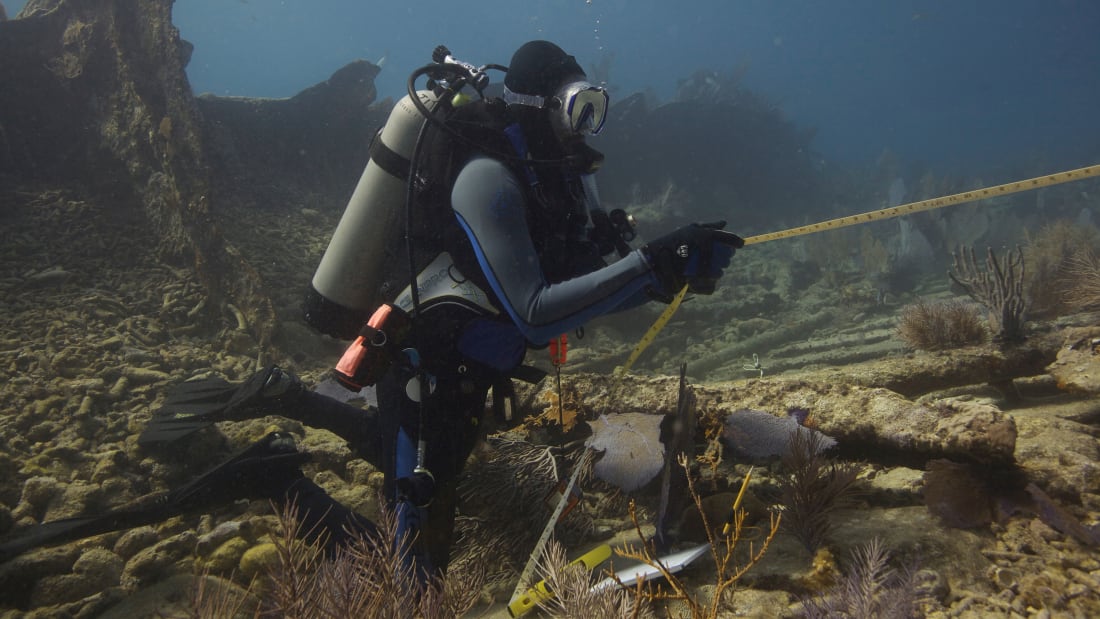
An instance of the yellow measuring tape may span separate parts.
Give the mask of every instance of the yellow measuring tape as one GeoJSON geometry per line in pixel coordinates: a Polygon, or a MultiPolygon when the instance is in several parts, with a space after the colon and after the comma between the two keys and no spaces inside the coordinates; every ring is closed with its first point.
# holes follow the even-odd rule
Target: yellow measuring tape
{"type": "Polygon", "coordinates": [[[665,326],[675,313],[685,297],[689,287],[686,284],[675,296],[673,299],[650,328],[644,335],[638,345],[634,349],[625,363],[616,369],[616,372],[624,372],[629,369],[641,354],[654,340],[658,334],[665,326]]]}
{"type": "MultiPolygon", "coordinates": [[[[783,230],[745,238],[745,245],[749,245],[857,225],[984,199],[1100,176],[1100,164],[999,185],[900,205],[783,230]]],[[[681,303],[687,291],[687,285],[677,295],[674,300],[661,314],[634,349],[625,363],[615,371],[619,372],[629,370],[640,355],[655,339],[658,334],[667,324],[681,303]]]]}

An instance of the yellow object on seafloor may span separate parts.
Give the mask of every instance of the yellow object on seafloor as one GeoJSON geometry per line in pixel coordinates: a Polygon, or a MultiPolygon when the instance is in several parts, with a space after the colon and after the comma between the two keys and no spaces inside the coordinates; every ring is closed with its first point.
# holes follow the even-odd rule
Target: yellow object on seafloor
{"type": "Polygon", "coordinates": [[[732,530],[736,530],[737,512],[741,506],[742,501],[747,489],[752,473],[754,467],[750,467],[749,471],[745,475],[740,489],[732,505],[732,515],[731,519],[724,523],[722,532],[724,536],[729,536],[732,530]]]}
{"type": "MultiPolygon", "coordinates": [[[[553,598],[554,594],[549,588],[544,579],[529,589],[523,594],[508,604],[509,613],[513,617],[518,617],[537,607],[538,603],[553,598]]],[[[586,553],[570,563],[570,566],[583,564],[589,572],[608,559],[611,555],[611,546],[603,544],[586,553]]]]}

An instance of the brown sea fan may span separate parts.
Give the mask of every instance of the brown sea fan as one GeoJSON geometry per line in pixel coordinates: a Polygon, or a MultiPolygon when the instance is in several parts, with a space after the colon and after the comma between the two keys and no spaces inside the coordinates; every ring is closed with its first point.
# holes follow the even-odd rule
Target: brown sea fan
{"type": "Polygon", "coordinates": [[[279,527],[273,539],[279,561],[268,575],[262,602],[264,614],[288,618],[343,617],[371,617],[377,619],[401,619],[412,616],[428,619],[460,617],[477,604],[485,571],[469,570],[449,572],[445,578],[434,576],[420,578],[414,572],[414,566],[406,558],[407,544],[395,542],[398,532],[397,515],[382,502],[375,534],[364,534],[347,547],[338,549],[332,557],[325,556],[323,535],[319,540],[303,531],[297,508],[292,502],[277,512],[279,527]]]}
{"type": "Polygon", "coordinates": [[[1036,233],[1027,235],[1027,248],[1029,256],[1028,275],[1025,281],[1025,291],[1031,303],[1030,314],[1038,318],[1050,318],[1080,309],[1081,298],[1077,296],[1082,282],[1080,269],[1082,256],[1100,249],[1100,231],[1093,225],[1076,221],[1061,219],[1044,226],[1036,233]]]}
{"type": "Polygon", "coordinates": [[[636,617],[644,619],[656,616],[647,600],[628,587],[593,587],[594,580],[599,580],[581,564],[571,564],[562,545],[552,538],[539,565],[539,576],[545,580],[549,589],[556,594],[552,597],[538,602],[539,607],[553,616],[562,619],[617,619],[621,617],[636,617]]]}
{"type": "Polygon", "coordinates": [[[788,454],[782,458],[787,474],[780,484],[781,498],[784,508],[782,526],[796,537],[811,554],[825,543],[832,528],[830,517],[832,512],[849,504],[858,491],[855,485],[859,469],[855,464],[842,463],[823,455],[820,445],[823,434],[792,432],[788,454]]]}
{"type": "Polygon", "coordinates": [[[922,350],[941,350],[985,343],[989,332],[982,320],[980,310],[975,304],[955,299],[946,301],[930,301],[922,299],[901,309],[897,330],[898,337],[910,347],[922,350]]]}
{"type": "Polygon", "coordinates": [[[1086,248],[1079,250],[1069,258],[1066,266],[1067,282],[1062,295],[1063,301],[1072,309],[1079,310],[1100,307],[1100,258],[1090,249],[1086,248]]]}
{"type": "Polygon", "coordinates": [[[854,549],[843,578],[829,590],[803,600],[802,616],[808,619],[825,619],[837,617],[845,617],[855,619],[907,619],[920,616],[918,593],[919,574],[914,564],[897,569],[889,565],[890,554],[884,547],[880,539],[876,537],[871,539],[866,545],[854,549]]]}

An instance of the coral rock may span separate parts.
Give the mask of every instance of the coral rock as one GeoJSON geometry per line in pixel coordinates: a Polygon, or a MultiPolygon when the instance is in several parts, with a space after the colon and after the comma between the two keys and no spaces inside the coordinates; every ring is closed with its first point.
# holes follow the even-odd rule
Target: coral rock
{"type": "Polygon", "coordinates": [[[1087,327],[1067,330],[1065,343],[1058,352],[1056,361],[1049,366],[1048,370],[1055,378],[1059,387],[1072,393],[1089,394],[1100,394],[1100,327],[1087,327]]]}

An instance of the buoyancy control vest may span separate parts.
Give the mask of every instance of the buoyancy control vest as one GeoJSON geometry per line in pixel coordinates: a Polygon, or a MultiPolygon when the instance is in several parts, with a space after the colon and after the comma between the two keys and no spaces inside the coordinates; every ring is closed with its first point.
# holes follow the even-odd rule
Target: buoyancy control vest
{"type": "MultiPolygon", "coordinates": [[[[432,280],[445,280],[440,288],[452,291],[450,300],[484,313],[494,313],[501,308],[480,268],[470,242],[451,209],[451,191],[458,175],[473,156],[484,155],[500,160],[522,181],[530,234],[549,282],[554,283],[603,266],[597,246],[586,237],[588,218],[586,194],[579,176],[564,164],[529,165],[523,134],[501,99],[481,99],[450,108],[442,120],[450,130],[427,124],[406,97],[399,101],[382,130],[376,136],[370,150],[370,160],[315,275],[306,304],[306,321],[321,332],[347,339],[353,338],[376,307],[385,302],[409,306],[410,264],[418,275],[419,289],[429,288],[432,280]],[[417,161],[411,162],[416,139],[421,139],[417,161]],[[410,169],[415,182],[407,183],[410,169]],[[414,190],[409,203],[406,190],[414,190]]],[[[434,108],[436,101],[432,92],[420,91],[421,101],[434,108]]]]}
{"type": "Polygon", "coordinates": [[[452,109],[444,121],[453,133],[436,126],[426,126],[418,159],[412,167],[415,178],[407,221],[400,222],[398,235],[402,241],[398,252],[386,260],[379,295],[387,301],[407,306],[408,289],[411,279],[410,266],[417,274],[419,279],[431,279],[431,272],[437,271],[449,278],[448,286],[468,282],[477,288],[467,292],[469,296],[485,295],[485,303],[479,298],[472,303],[487,310],[498,307],[473,253],[469,240],[458,224],[451,207],[451,193],[455,180],[465,164],[479,153],[498,153],[511,155],[511,148],[503,134],[509,120],[506,107],[499,99],[484,99],[470,102],[452,109]],[[404,241],[406,235],[411,247],[411,260],[404,241]]]}
{"type": "MultiPolygon", "coordinates": [[[[482,271],[468,237],[459,225],[451,206],[451,193],[458,175],[473,157],[483,155],[500,161],[519,179],[524,193],[528,231],[540,260],[540,265],[549,282],[555,283],[603,266],[596,244],[590,241],[587,234],[589,202],[579,176],[564,162],[531,164],[523,133],[501,99],[485,99],[457,107],[448,119],[448,126],[459,134],[459,138],[432,126],[425,137],[417,175],[420,180],[414,202],[411,238],[418,272],[444,252],[452,259],[457,271],[490,297],[495,308],[501,309],[482,271]]],[[[408,282],[408,260],[402,265],[396,264],[385,272],[394,274],[383,284],[389,291],[408,282]]]]}

